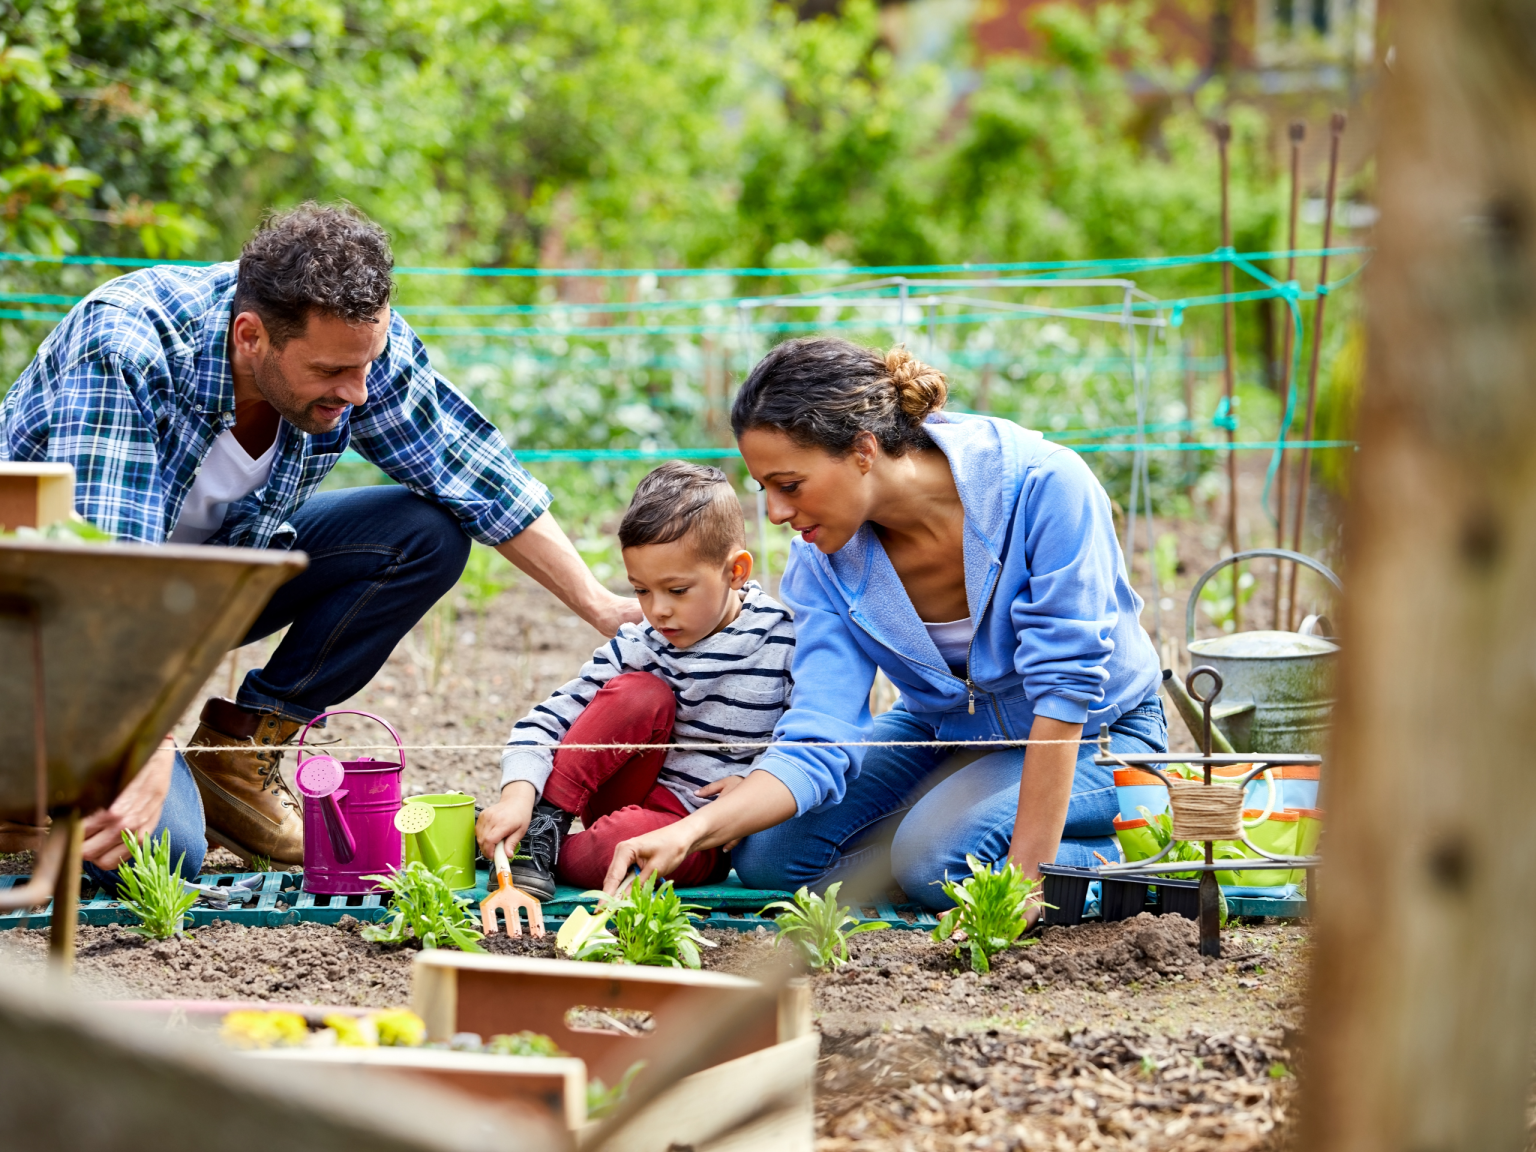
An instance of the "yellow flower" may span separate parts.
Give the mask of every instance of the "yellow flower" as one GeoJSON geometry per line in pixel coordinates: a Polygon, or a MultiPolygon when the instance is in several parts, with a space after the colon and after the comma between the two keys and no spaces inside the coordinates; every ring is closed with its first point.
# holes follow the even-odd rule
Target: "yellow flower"
{"type": "Polygon", "coordinates": [[[303,1016],[292,1012],[243,1010],[229,1013],[223,1018],[220,1038],[233,1046],[246,1049],[261,1049],[285,1046],[295,1046],[304,1043],[308,1035],[308,1026],[303,1016]]]}
{"type": "Polygon", "coordinates": [[[425,1039],[426,1029],[423,1019],[405,1008],[372,1013],[370,1018],[376,1026],[379,1044],[383,1046],[420,1046],[425,1039]]]}
{"type": "Polygon", "coordinates": [[[379,1035],[372,1016],[363,1017],[340,1014],[326,1016],[323,1023],[336,1033],[338,1047],[375,1047],[379,1045],[379,1035]]]}

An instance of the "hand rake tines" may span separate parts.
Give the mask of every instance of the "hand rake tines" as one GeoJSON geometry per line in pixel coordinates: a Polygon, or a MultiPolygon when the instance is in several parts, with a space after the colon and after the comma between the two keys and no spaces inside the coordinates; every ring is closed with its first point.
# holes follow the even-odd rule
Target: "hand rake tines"
{"type": "Polygon", "coordinates": [[[537,899],[513,885],[504,845],[498,841],[493,854],[499,888],[483,900],[480,905],[483,933],[493,936],[498,930],[496,913],[498,909],[505,914],[505,931],[509,936],[518,937],[522,934],[519,910],[527,911],[529,935],[537,940],[545,935],[541,904],[537,899]]]}

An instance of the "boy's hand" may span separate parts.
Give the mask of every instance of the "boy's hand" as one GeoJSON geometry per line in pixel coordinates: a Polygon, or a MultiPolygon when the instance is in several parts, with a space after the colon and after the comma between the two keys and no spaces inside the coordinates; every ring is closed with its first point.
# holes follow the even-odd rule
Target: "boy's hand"
{"type": "MultiPolygon", "coordinates": [[[[745,777],[732,775],[710,783],[696,790],[695,795],[704,798],[712,798],[723,797],[745,782],[745,777]]],[[[727,842],[721,846],[727,852],[732,851],[740,843],[740,837],[727,842]]]]}
{"type": "Polygon", "coordinates": [[[696,790],[694,794],[702,798],[711,798],[725,795],[745,782],[745,777],[732,775],[707,784],[696,790]]]}
{"type": "Polygon", "coordinates": [[[537,798],[537,793],[533,785],[526,781],[513,781],[505,785],[497,802],[481,813],[476,823],[476,835],[481,851],[487,860],[493,860],[495,848],[498,842],[502,843],[508,856],[512,856],[528,828],[537,798]]]}

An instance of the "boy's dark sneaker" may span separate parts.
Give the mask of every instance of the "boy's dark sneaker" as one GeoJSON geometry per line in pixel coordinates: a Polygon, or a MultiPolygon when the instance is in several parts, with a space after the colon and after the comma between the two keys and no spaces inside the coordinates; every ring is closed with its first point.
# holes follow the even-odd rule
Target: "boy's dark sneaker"
{"type": "Polygon", "coordinates": [[[541,901],[551,900],[555,892],[555,867],[559,852],[573,819],[571,814],[540,798],[534,807],[529,826],[509,864],[513,884],[541,901]]]}

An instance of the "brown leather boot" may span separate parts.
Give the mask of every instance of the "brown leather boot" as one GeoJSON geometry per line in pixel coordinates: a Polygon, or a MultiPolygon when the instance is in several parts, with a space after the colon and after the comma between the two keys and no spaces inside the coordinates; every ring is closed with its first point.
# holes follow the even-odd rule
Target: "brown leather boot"
{"type": "Polygon", "coordinates": [[[204,802],[207,838],[249,862],[257,855],[280,864],[297,864],[303,862],[303,827],[300,804],[282,779],[279,769],[283,753],[276,746],[289,742],[303,725],[270,712],[251,712],[224,698],[210,698],[204,706],[192,744],[196,745],[229,745],[228,750],[184,752],[204,802]]]}

